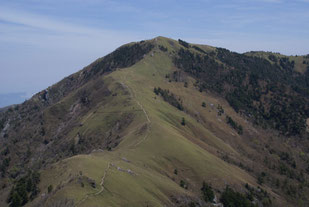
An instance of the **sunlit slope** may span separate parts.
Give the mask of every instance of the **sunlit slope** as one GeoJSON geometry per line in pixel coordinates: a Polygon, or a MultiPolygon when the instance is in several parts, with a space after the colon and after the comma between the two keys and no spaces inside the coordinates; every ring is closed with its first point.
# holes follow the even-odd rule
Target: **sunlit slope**
{"type": "MultiPolygon", "coordinates": [[[[112,119],[115,114],[129,112],[133,118],[128,125],[119,135],[121,142],[110,151],[100,149],[87,155],[78,155],[58,162],[42,172],[40,187],[42,193],[46,193],[45,198],[39,198],[33,203],[39,203],[41,199],[46,199],[48,203],[60,202],[66,198],[74,200],[75,206],[144,206],[149,205],[154,206],[171,205],[171,196],[187,195],[193,198],[199,190],[203,180],[210,182],[216,188],[222,189],[226,184],[238,186],[248,183],[255,185],[255,180],[244,171],[224,161],[217,157],[217,151],[223,151],[237,157],[237,152],[222,138],[217,137],[213,131],[220,131],[220,126],[236,143],[238,135],[221,120],[217,117],[215,109],[201,107],[201,102],[221,103],[219,100],[201,93],[192,87],[194,80],[188,78],[189,87],[184,88],[182,83],[170,82],[164,77],[175,70],[172,61],[166,53],[156,48],[153,52],[144,57],[141,61],[129,68],[122,69],[112,73],[102,79],[111,81],[110,86],[117,86],[118,93],[113,100],[101,107],[99,103],[81,119],[82,126],[76,127],[67,135],[75,138],[78,134],[86,136],[96,131],[103,133],[108,119],[112,119]],[[181,111],[166,102],[160,97],[155,95],[153,91],[154,87],[167,88],[182,99],[186,112],[181,111]],[[188,189],[180,188],[180,180],[184,180],[188,185],[188,189]],[[49,185],[53,185],[53,191],[48,194],[47,189],[49,185]],[[181,121],[184,116],[187,125],[181,125],[181,121]],[[95,180],[95,187],[91,186],[91,180],[95,180]],[[213,130],[209,130],[207,126],[213,126],[213,130]],[[192,114],[199,114],[198,118],[192,114]],[[177,169],[177,175],[173,172],[177,169]]],[[[160,44],[169,47],[169,51],[173,53],[173,48],[166,43],[167,39],[159,38],[160,44]]],[[[175,48],[180,46],[175,43],[175,48]]]]}

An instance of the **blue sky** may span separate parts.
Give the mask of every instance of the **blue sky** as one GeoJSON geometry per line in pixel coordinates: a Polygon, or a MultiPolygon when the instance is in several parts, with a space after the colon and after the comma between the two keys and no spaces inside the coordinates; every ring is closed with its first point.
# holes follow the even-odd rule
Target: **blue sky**
{"type": "Polygon", "coordinates": [[[160,35],[176,39],[180,38],[190,42],[199,43],[223,47],[239,52],[254,50],[272,51],[290,55],[301,55],[309,53],[309,0],[198,0],[192,1],[182,0],[137,0],[133,1],[93,0],[0,0],[0,94],[24,92],[28,97],[60,80],[64,77],[84,67],[96,59],[105,55],[124,43],[152,38],[160,35]]]}

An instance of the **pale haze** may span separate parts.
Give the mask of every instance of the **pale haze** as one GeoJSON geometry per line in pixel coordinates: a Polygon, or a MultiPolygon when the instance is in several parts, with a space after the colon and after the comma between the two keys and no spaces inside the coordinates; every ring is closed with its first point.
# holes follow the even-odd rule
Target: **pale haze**
{"type": "Polygon", "coordinates": [[[105,55],[125,43],[160,36],[164,36],[176,39],[180,38],[186,41],[222,47],[239,52],[258,50],[278,52],[288,55],[304,55],[309,53],[309,0],[296,0],[292,1],[282,0],[209,0],[185,1],[167,0],[133,1],[91,0],[87,1],[75,0],[26,0],[13,1],[9,0],[0,0],[0,107],[21,101],[57,82],[63,78],[81,69],[96,59],[105,55]],[[19,99],[11,102],[4,98],[11,94],[18,94],[19,99]]]}

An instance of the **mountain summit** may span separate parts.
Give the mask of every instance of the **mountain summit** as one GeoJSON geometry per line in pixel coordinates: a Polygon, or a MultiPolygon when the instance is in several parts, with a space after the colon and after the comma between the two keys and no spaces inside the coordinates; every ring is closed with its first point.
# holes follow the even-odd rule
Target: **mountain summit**
{"type": "Polygon", "coordinates": [[[0,206],[120,206],[305,206],[309,206],[309,146],[308,135],[309,101],[309,56],[285,56],[277,53],[261,52],[236,53],[225,49],[173,40],[168,38],[158,37],[154,39],[126,44],[74,74],[67,77],[21,104],[0,112],[0,145],[1,175],[0,206]]]}

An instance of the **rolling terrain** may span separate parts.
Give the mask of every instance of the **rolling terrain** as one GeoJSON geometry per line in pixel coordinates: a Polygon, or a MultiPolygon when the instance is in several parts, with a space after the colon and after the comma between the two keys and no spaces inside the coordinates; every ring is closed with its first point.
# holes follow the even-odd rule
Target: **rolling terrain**
{"type": "Polygon", "coordinates": [[[162,37],[158,37],[150,40],[127,44],[34,96],[30,100],[0,112],[0,151],[1,155],[0,206],[121,206],[219,206],[230,202],[224,196],[228,189],[239,193],[239,197],[245,199],[241,206],[309,206],[309,143],[308,139],[309,97],[309,56],[290,57],[275,53],[251,52],[243,54],[234,53],[224,49],[204,45],[190,44],[181,40],[177,41],[162,37]],[[203,182],[210,186],[215,195],[215,202],[211,203],[205,198],[202,190],[203,182]]]}

